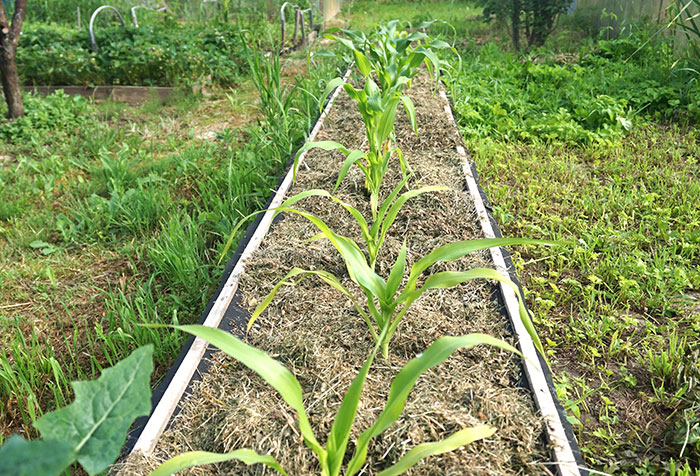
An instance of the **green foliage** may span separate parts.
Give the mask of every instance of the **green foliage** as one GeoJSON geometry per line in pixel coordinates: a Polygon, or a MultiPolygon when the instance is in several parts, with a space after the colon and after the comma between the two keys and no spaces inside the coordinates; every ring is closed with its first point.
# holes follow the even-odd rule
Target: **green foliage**
{"type": "Polygon", "coordinates": [[[674,117],[679,116],[694,120],[700,119],[700,103],[697,86],[689,85],[671,72],[669,45],[662,42],[649,44],[632,57],[633,52],[646,41],[647,35],[642,34],[632,37],[590,43],[582,48],[578,63],[562,64],[544,54],[522,62],[516,55],[502,51],[495,43],[463,52],[463,62],[461,68],[450,71],[450,87],[460,126],[467,136],[561,143],[612,143],[621,139],[640,116],[674,117]]]}
{"type": "Polygon", "coordinates": [[[478,0],[477,4],[483,6],[483,15],[487,20],[494,16],[504,23],[508,23],[511,38],[516,49],[520,49],[520,36],[524,34],[529,47],[541,47],[554,28],[559,15],[571,4],[571,0],[478,0]]]}
{"type": "MultiPolygon", "coordinates": [[[[323,96],[324,100],[337,87],[342,86],[351,99],[356,102],[363,119],[368,145],[368,151],[350,151],[337,142],[307,143],[295,159],[294,170],[296,174],[300,154],[311,148],[320,147],[326,150],[339,150],[346,154],[346,160],[341,168],[336,188],[352,165],[357,165],[365,176],[365,185],[370,194],[370,203],[373,219],[376,219],[380,189],[391,158],[394,153],[398,156],[402,171],[406,173],[408,165],[399,149],[393,145],[394,126],[398,105],[402,104],[414,130],[417,131],[414,107],[409,97],[401,93],[403,89],[418,71],[418,67],[424,63],[432,74],[439,75],[441,63],[435,51],[450,47],[442,40],[430,40],[426,34],[418,31],[411,33],[405,32],[397,19],[378,28],[369,38],[361,31],[332,29],[324,35],[351,51],[351,58],[364,81],[364,87],[358,89],[340,77],[330,81],[323,96]],[[378,77],[379,85],[374,81],[374,77],[378,77]],[[339,31],[345,36],[336,36],[339,31]]],[[[427,21],[416,28],[425,28],[433,23],[427,21]]]]}
{"type": "Polygon", "coordinates": [[[58,440],[42,440],[28,441],[17,435],[12,435],[0,448],[0,474],[8,476],[58,475],[75,460],[75,454],[72,447],[69,443],[58,440]]]}
{"type": "MultiPolygon", "coordinates": [[[[358,374],[353,380],[340,405],[324,448],[313,433],[303,402],[301,385],[290,371],[262,351],[249,346],[233,336],[223,331],[202,326],[175,326],[175,328],[189,333],[208,341],[258,374],[277,391],[286,403],[296,411],[299,430],[305,443],[317,456],[322,476],[338,476],[341,472],[363,388],[378,348],[374,348],[358,374]]],[[[403,411],[409,394],[422,374],[441,363],[457,350],[484,344],[517,353],[516,349],[501,340],[482,334],[471,334],[466,336],[439,338],[420,355],[408,362],[392,381],[385,407],[373,425],[362,433],[358,439],[352,458],[347,461],[345,475],[350,476],[358,473],[366,460],[367,448],[372,439],[379,436],[397,420],[403,411]]],[[[425,457],[450,451],[492,434],[496,430],[486,425],[462,430],[441,441],[419,445],[407,453],[402,459],[379,474],[385,476],[401,474],[425,457]]],[[[274,459],[249,452],[243,453],[239,450],[219,457],[214,455],[195,452],[176,457],[178,465],[167,461],[150,476],[166,476],[186,467],[228,459],[241,459],[248,464],[259,462],[274,468],[282,474],[286,474],[274,459]]]]}
{"type": "MultiPolygon", "coordinates": [[[[62,91],[58,91],[48,96],[41,97],[30,94],[23,94],[26,115],[10,122],[4,120],[0,125],[0,138],[9,142],[26,142],[57,134],[67,135],[88,123],[92,109],[87,100],[79,96],[68,96],[62,91]]],[[[0,115],[4,112],[0,106],[0,115]]]]}
{"type": "MultiPolygon", "coordinates": [[[[453,261],[473,252],[499,246],[522,244],[553,244],[533,240],[511,239],[481,239],[457,242],[438,247],[410,267],[407,281],[400,293],[399,289],[406,271],[406,244],[402,249],[386,280],[375,272],[361,249],[353,240],[335,233],[317,216],[286,206],[300,199],[299,195],[289,199],[279,208],[275,209],[275,213],[288,212],[297,214],[312,222],[321,232],[320,236],[328,239],[339,252],[345,263],[350,279],[361,288],[366,298],[366,311],[342,285],[338,277],[324,271],[310,271],[294,268],[279,282],[255,310],[248,322],[248,330],[260,314],[266,309],[281,286],[297,284],[297,276],[317,275],[324,281],[350,298],[367,325],[373,338],[382,351],[384,358],[388,357],[389,343],[404,316],[414,302],[430,289],[450,288],[474,279],[492,279],[509,285],[519,297],[518,287],[505,276],[492,269],[478,268],[462,272],[440,272],[422,276],[436,262],[453,261]],[[425,277],[422,285],[417,285],[420,277],[425,277]]],[[[520,318],[538,349],[544,356],[544,351],[524,305],[520,301],[520,318]]],[[[357,220],[359,212],[348,209],[357,220]]],[[[360,220],[360,226],[366,228],[366,223],[360,220]]]]}
{"type": "Polygon", "coordinates": [[[89,34],[85,31],[51,25],[28,25],[24,28],[18,49],[17,65],[21,79],[26,84],[53,85],[136,85],[171,86],[205,81],[223,85],[232,85],[238,81],[243,71],[243,46],[239,37],[240,27],[233,25],[217,25],[212,28],[202,28],[198,25],[171,22],[166,24],[153,24],[135,28],[128,25],[125,31],[118,27],[97,29],[96,34],[99,50],[97,55],[90,50],[89,34]]]}
{"type": "Polygon", "coordinates": [[[150,376],[153,369],[152,357],[153,347],[147,346],[135,350],[130,356],[103,372],[98,380],[85,382],[74,382],[75,400],[69,406],[46,414],[34,424],[43,437],[42,441],[27,442],[18,437],[10,438],[0,450],[2,474],[9,476],[35,474],[51,475],[59,473],[76,460],[89,475],[97,474],[108,468],[119,455],[126,438],[127,431],[137,416],[148,415],[150,408],[150,376]]]}

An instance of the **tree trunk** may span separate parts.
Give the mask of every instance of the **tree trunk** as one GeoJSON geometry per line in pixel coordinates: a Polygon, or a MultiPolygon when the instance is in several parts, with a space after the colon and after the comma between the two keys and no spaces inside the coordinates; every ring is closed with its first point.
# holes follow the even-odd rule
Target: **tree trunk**
{"type": "Polygon", "coordinates": [[[518,51],[520,50],[520,18],[522,6],[520,0],[512,0],[512,14],[511,19],[512,35],[512,39],[515,50],[518,51]]]}
{"type": "Polygon", "coordinates": [[[10,119],[14,119],[24,115],[24,109],[19,78],[16,65],[16,54],[21,28],[26,11],[26,6],[27,0],[15,0],[14,14],[10,25],[3,4],[0,2],[0,76],[6,101],[8,106],[8,114],[10,119]]]}
{"type": "Polygon", "coordinates": [[[2,84],[5,97],[8,106],[9,118],[14,119],[24,115],[24,110],[19,79],[17,71],[15,58],[16,56],[15,51],[9,51],[5,45],[0,46],[0,76],[2,79],[2,84]]]}

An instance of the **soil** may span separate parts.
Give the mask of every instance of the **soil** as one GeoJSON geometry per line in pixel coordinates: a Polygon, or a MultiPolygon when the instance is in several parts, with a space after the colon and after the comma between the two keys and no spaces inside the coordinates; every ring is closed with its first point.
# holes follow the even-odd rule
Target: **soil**
{"type": "MultiPolygon", "coordinates": [[[[360,474],[373,475],[390,466],[415,445],[444,438],[462,428],[487,423],[498,429],[492,437],[446,454],[425,459],[406,474],[417,475],[460,475],[549,474],[550,453],[544,441],[544,424],[537,415],[529,391],[521,387],[522,371],[518,358],[505,352],[482,346],[457,353],[419,379],[399,420],[371,444],[366,466],[360,474]]],[[[145,474],[159,463],[184,451],[201,450],[224,452],[246,447],[275,457],[290,475],[320,474],[315,457],[301,442],[293,412],[259,377],[225,355],[216,354],[210,372],[195,384],[151,457],[133,456],[121,466],[121,474],[145,474]]],[[[373,342],[365,324],[348,299],[316,278],[307,278],[295,286],[284,286],[250,332],[247,341],[281,361],[300,381],[312,426],[319,441],[325,441],[342,397],[372,349],[373,342]]],[[[462,141],[427,75],[416,77],[409,93],[416,107],[418,134],[414,133],[403,113],[397,125],[397,141],[414,172],[410,188],[428,185],[448,185],[452,191],[425,194],[410,200],[403,208],[383,245],[377,264],[377,273],[386,277],[404,241],[408,248],[409,266],[436,247],[456,241],[483,237],[472,201],[464,188],[461,159],[454,148],[462,141]]],[[[494,283],[479,280],[453,288],[425,293],[406,315],[390,345],[390,358],[376,358],[365,386],[349,448],[349,455],[360,432],[372,424],[382,409],[392,379],[403,365],[441,336],[483,332],[512,342],[508,323],[497,307],[494,283]]],[[[241,305],[250,312],[291,268],[322,269],[334,273],[361,303],[363,296],[348,276],[341,257],[327,240],[306,241],[319,231],[309,222],[295,214],[285,214],[271,229],[262,246],[249,261],[239,289],[241,305]]],[[[316,140],[335,140],[352,149],[365,147],[364,129],[355,104],[342,93],[316,140]]],[[[292,193],[311,188],[333,189],[343,155],[315,150],[307,155],[292,193]]],[[[300,202],[297,206],[322,218],[332,229],[361,243],[360,231],[348,213],[329,200],[312,198],[300,202]]],[[[352,168],[335,194],[370,217],[363,177],[358,168],[352,168]]],[[[253,475],[274,474],[270,469],[233,462],[191,469],[180,474],[207,475],[253,475]]],[[[475,253],[455,262],[435,264],[427,273],[492,266],[488,252],[475,253]]],[[[402,178],[395,158],[383,187],[387,194],[402,178]]]]}

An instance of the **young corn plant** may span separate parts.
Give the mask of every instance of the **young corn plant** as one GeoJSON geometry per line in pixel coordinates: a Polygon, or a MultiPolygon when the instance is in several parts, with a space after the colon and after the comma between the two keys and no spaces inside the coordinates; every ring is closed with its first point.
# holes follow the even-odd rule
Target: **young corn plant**
{"type": "MultiPolygon", "coordinates": [[[[298,427],[306,445],[318,458],[321,476],[352,476],[358,473],[365,464],[369,445],[374,438],[380,435],[398,419],[403,411],[409,394],[422,374],[431,368],[441,363],[457,350],[484,344],[519,354],[517,350],[505,342],[484,334],[474,334],[458,337],[442,337],[429,346],[422,354],[408,362],[392,381],[385,406],[375,422],[359,436],[352,457],[347,460],[346,453],[362,392],[371,366],[378,350],[376,345],[357,375],[351,383],[341,403],[324,447],[318,440],[313,431],[303,404],[302,388],[298,381],[288,369],[262,351],[246,344],[232,335],[221,330],[195,325],[174,327],[206,340],[259,375],[280,394],[284,401],[296,411],[298,427]]],[[[409,451],[397,462],[380,472],[378,476],[392,476],[402,474],[424,458],[452,451],[460,447],[490,436],[495,432],[495,428],[484,424],[475,427],[462,429],[443,440],[420,444],[409,451]]],[[[188,467],[237,459],[247,464],[263,464],[283,475],[288,475],[278,462],[270,455],[262,455],[250,449],[241,449],[225,454],[196,451],[177,456],[159,466],[150,476],[168,476],[188,467]]]]}
{"type": "Polygon", "coordinates": [[[338,142],[331,141],[307,142],[296,155],[293,169],[295,178],[301,155],[306,151],[313,148],[320,148],[324,150],[338,150],[346,155],[339,174],[334,190],[338,187],[352,165],[356,164],[362,171],[365,177],[365,185],[370,195],[370,203],[373,220],[377,218],[380,191],[393,151],[397,153],[402,170],[406,175],[408,166],[400,150],[392,145],[392,137],[398,105],[402,103],[413,129],[417,131],[414,105],[410,98],[397,91],[384,96],[375,82],[370,78],[366,78],[364,88],[357,89],[342,78],[335,78],[329,82],[320,102],[323,106],[327,97],[336,87],[343,86],[348,95],[356,102],[363,119],[368,145],[368,151],[355,150],[351,151],[338,142]]]}
{"type": "Polygon", "coordinates": [[[418,25],[415,31],[409,33],[405,28],[411,24],[403,24],[396,19],[381,26],[369,37],[360,31],[334,28],[327,31],[325,36],[337,42],[350,51],[360,73],[366,78],[370,78],[373,72],[378,79],[383,95],[401,91],[418,72],[421,64],[425,64],[432,79],[439,76],[442,63],[435,50],[453,49],[449,44],[441,40],[431,38],[421,31],[432,25],[435,21],[425,22],[418,25]],[[341,32],[344,36],[337,36],[341,32]]]}
{"type": "MultiPolygon", "coordinates": [[[[350,279],[361,288],[366,298],[366,311],[336,275],[322,270],[306,270],[295,267],[284,276],[256,308],[250,318],[247,327],[248,332],[257,319],[270,304],[281,287],[287,285],[295,285],[306,276],[316,276],[351,299],[355,308],[367,325],[370,333],[381,349],[383,357],[388,358],[388,346],[401,321],[414,302],[430,289],[450,288],[474,279],[492,279],[503,283],[512,288],[519,299],[520,318],[540,353],[544,356],[544,350],[524,305],[517,285],[496,270],[488,268],[477,268],[461,272],[450,271],[425,274],[434,263],[458,260],[470,253],[494,247],[530,244],[551,245],[555,242],[516,238],[487,238],[456,242],[438,247],[410,267],[409,274],[403,289],[399,292],[407,267],[407,248],[405,242],[386,280],[374,271],[377,252],[403,204],[412,197],[430,191],[446,190],[446,187],[425,187],[404,193],[394,201],[407,177],[392,192],[378,213],[379,219],[369,226],[357,209],[322,190],[308,190],[289,198],[280,207],[272,209],[276,215],[283,212],[295,213],[307,219],[317,227],[321,232],[310,239],[324,238],[329,240],[338,251],[343,259],[350,279]],[[355,241],[332,231],[325,222],[311,213],[290,206],[310,196],[326,196],[342,205],[357,220],[370,252],[369,260],[355,241]]],[[[224,249],[224,255],[230,246],[237,230],[248,218],[268,210],[262,210],[243,218],[232,232],[224,249]]]]}
{"type": "Polygon", "coordinates": [[[410,199],[425,193],[450,190],[445,186],[426,186],[399,194],[411,176],[407,175],[391,192],[381,204],[370,226],[361,212],[351,205],[332,195],[327,191],[319,189],[311,189],[292,196],[281,205],[280,209],[286,209],[309,197],[326,197],[341,205],[355,220],[360,227],[363,239],[367,249],[369,266],[374,271],[379,251],[386,238],[386,234],[395,221],[403,205],[410,199]]]}
{"type": "Polygon", "coordinates": [[[248,330],[272,301],[278,290],[284,285],[296,285],[303,277],[315,275],[351,299],[355,308],[367,325],[374,340],[381,348],[382,355],[387,359],[389,343],[403,318],[414,302],[430,289],[447,289],[475,279],[489,279],[501,282],[512,288],[518,297],[520,317],[540,354],[544,355],[542,345],[522,301],[517,285],[496,270],[488,268],[476,268],[466,271],[447,271],[430,274],[425,272],[435,263],[453,261],[473,252],[494,247],[528,244],[553,244],[538,240],[511,238],[490,238],[461,241],[438,247],[410,267],[406,283],[400,291],[407,267],[407,248],[404,244],[386,280],[374,271],[359,246],[351,239],[335,233],[319,218],[311,214],[292,208],[278,210],[298,214],[312,222],[320,231],[320,235],[329,240],[343,257],[350,279],[361,288],[366,298],[366,311],[335,275],[325,271],[294,268],[276,285],[254,311],[247,325],[248,330]]]}

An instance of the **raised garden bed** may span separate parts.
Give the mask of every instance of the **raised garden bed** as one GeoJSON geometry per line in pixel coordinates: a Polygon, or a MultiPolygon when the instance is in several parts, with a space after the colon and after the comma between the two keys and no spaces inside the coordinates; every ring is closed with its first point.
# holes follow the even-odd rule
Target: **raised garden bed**
{"type": "MultiPolygon", "coordinates": [[[[422,376],[411,394],[402,417],[370,447],[365,474],[376,474],[418,444],[443,438],[462,428],[487,423],[498,429],[493,436],[450,453],[425,459],[406,474],[585,474],[577,469],[575,443],[566,436],[539,362],[512,316],[514,294],[510,296],[488,281],[472,281],[454,288],[431,291],[422,297],[406,315],[392,341],[389,359],[376,358],[362,398],[353,439],[373,422],[382,409],[391,381],[401,367],[441,336],[479,332],[519,343],[528,360],[526,367],[516,356],[483,346],[457,354],[422,376]]],[[[223,452],[246,447],[275,457],[290,475],[318,474],[314,455],[301,444],[293,412],[255,373],[217,353],[204,377],[191,385],[170,422],[171,399],[178,400],[198,361],[195,356],[185,358],[192,369],[175,376],[162,404],[157,407],[136,447],[137,451],[124,463],[123,474],[145,474],[163,460],[192,449],[223,452]]],[[[426,76],[418,76],[409,94],[415,103],[419,133],[414,135],[405,117],[400,117],[396,132],[398,143],[415,173],[410,187],[447,184],[452,190],[421,195],[408,201],[391,229],[377,261],[377,272],[387,276],[405,239],[409,265],[442,244],[494,235],[493,229],[444,95],[438,95],[426,76]]],[[[248,336],[249,343],[280,360],[301,382],[311,423],[318,438],[324,441],[344,393],[374,345],[365,325],[348,298],[312,276],[281,291],[248,336]]],[[[252,310],[291,268],[324,269],[340,277],[345,287],[360,296],[334,247],[323,239],[304,245],[318,230],[302,217],[286,214],[272,226],[259,249],[249,258],[238,261],[237,270],[246,262],[242,277],[233,271],[234,284],[226,283],[210,311],[228,318],[224,324],[241,332],[252,310]]],[[[336,140],[352,148],[361,148],[365,133],[354,103],[342,92],[315,140],[336,140]]],[[[293,191],[315,188],[332,190],[342,158],[340,154],[315,150],[307,154],[293,191]]],[[[322,218],[335,232],[357,239],[361,230],[341,207],[318,197],[300,202],[300,207],[322,218]]],[[[370,216],[363,176],[353,167],[335,195],[370,216]]],[[[505,267],[501,249],[473,254],[452,263],[434,265],[433,270],[463,270],[479,267],[505,267]]],[[[208,466],[191,470],[191,474],[262,474],[259,467],[227,462],[221,467],[208,466]]],[[[387,174],[385,190],[391,190],[402,178],[397,170],[387,174]]],[[[250,243],[262,238],[257,231],[250,243]]]]}

